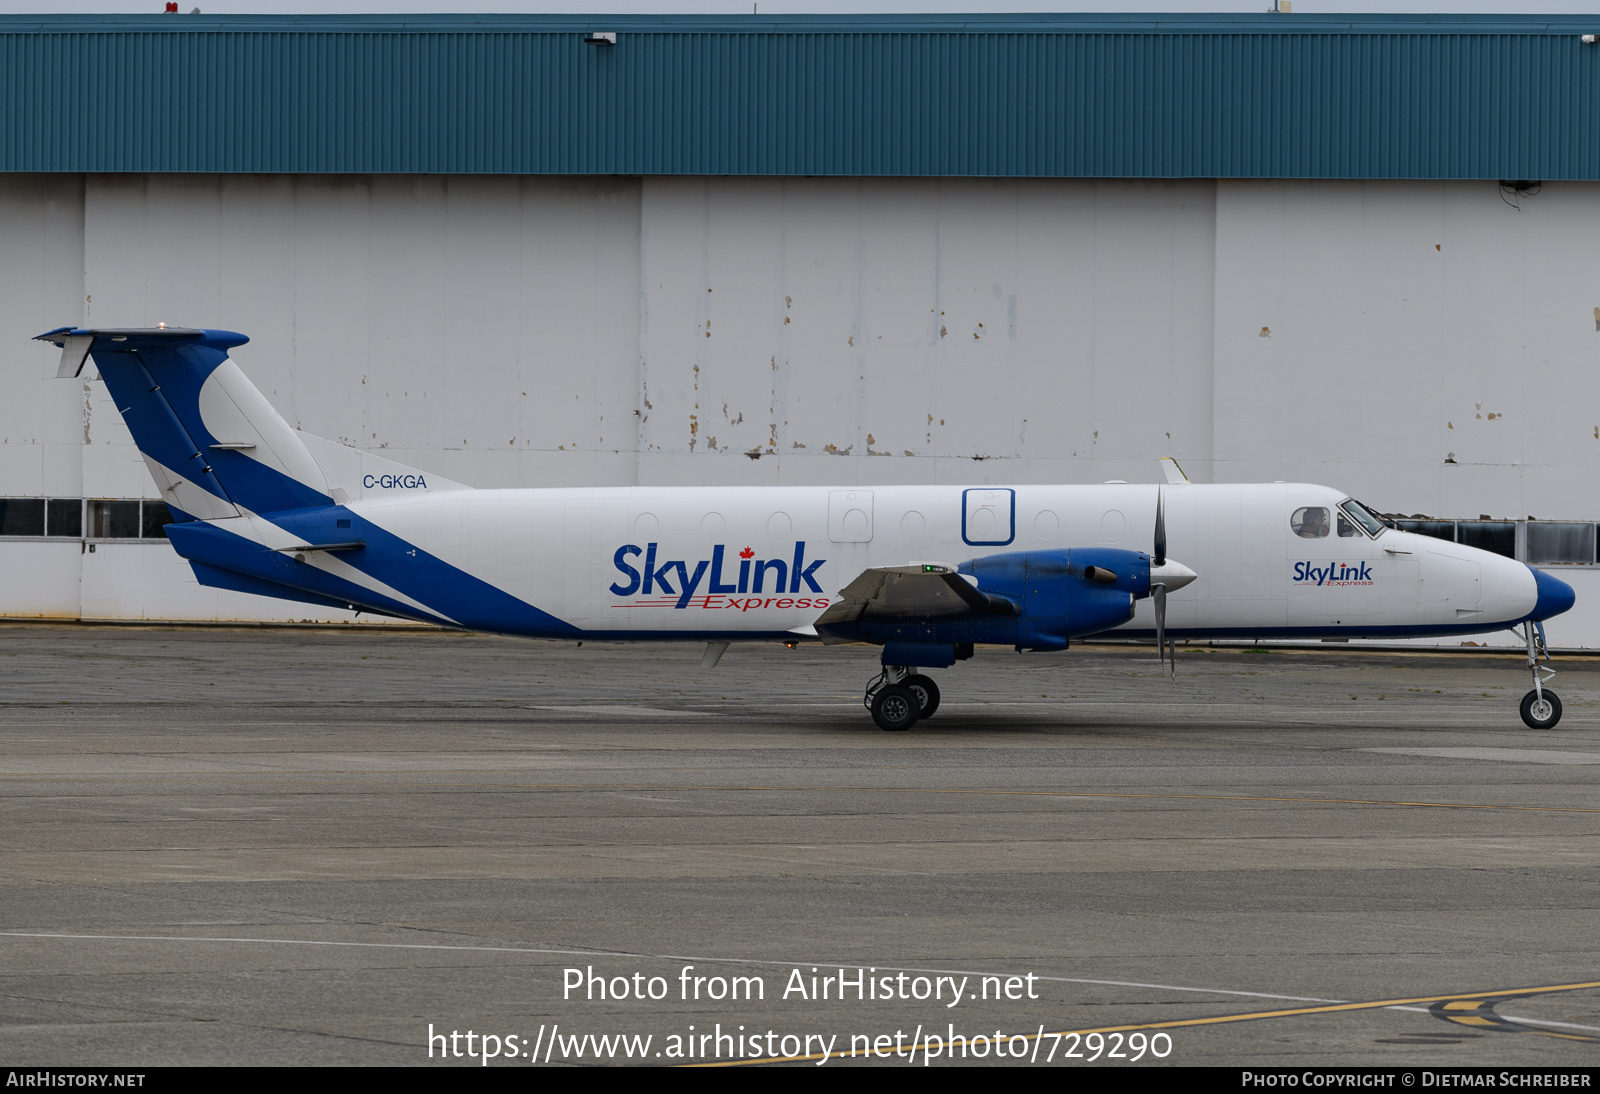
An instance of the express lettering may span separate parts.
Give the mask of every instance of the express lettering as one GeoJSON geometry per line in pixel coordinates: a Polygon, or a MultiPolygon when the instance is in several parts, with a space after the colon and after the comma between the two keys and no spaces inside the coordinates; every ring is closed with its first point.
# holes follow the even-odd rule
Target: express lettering
{"type": "MultiPolygon", "coordinates": [[[[697,560],[692,566],[687,560],[658,558],[658,543],[650,542],[643,549],[631,543],[618,548],[614,555],[614,566],[624,578],[608,587],[615,596],[662,595],[678,598],[672,607],[686,609],[697,593],[720,600],[728,594],[760,593],[769,591],[775,594],[800,593],[802,583],[814,593],[823,592],[814,575],[826,559],[805,560],[806,542],[797,540],[791,558],[757,560],[748,546],[741,551],[736,577],[727,558],[725,545],[715,545],[710,560],[697,560]],[[642,557],[642,566],[635,567],[629,560],[642,557]]],[[[760,600],[737,602],[741,607],[745,604],[762,605],[760,600]]],[[[809,605],[793,601],[795,608],[809,605]]],[[[779,602],[788,607],[790,601],[779,602]]]]}
{"type": "Polygon", "coordinates": [[[695,606],[709,610],[735,610],[741,613],[764,608],[795,609],[826,608],[831,601],[827,598],[799,598],[751,597],[743,599],[714,595],[696,598],[695,606]]]}
{"type": "Polygon", "coordinates": [[[1309,562],[1296,562],[1294,569],[1294,580],[1296,584],[1331,585],[1373,584],[1369,563],[1362,563],[1354,565],[1340,563],[1331,563],[1325,566],[1316,566],[1309,562]]]}
{"type": "Polygon", "coordinates": [[[427,488],[424,477],[419,474],[411,474],[397,475],[385,474],[376,476],[372,475],[366,475],[363,480],[363,489],[373,489],[377,488],[388,489],[400,488],[405,489],[427,488]]]}

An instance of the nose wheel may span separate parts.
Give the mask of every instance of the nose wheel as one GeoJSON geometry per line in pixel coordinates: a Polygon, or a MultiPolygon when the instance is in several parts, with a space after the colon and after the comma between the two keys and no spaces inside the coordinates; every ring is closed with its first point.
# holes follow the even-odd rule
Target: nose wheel
{"type": "Polygon", "coordinates": [[[931,678],[917,673],[910,666],[884,666],[883,671],[867,685],[863,699],[864,705],[879,728],[888,731],[902,731],[910,729],[919,719],[930,717],[938,708],[940,697],[938,686],[931,678]]]}
{"type": "Polygon", "coordinates": [[[1529,667],[1535,687],[1523,697],[1520,706],[1520,717],[1530,729],[1552,729],[1560,720],[1562,713],[1561,701],[1555,693],[1545,688],[1544,684],[1555,675],[1555,670],[1538,664],[1538,658],[1542,655],[1548,664],[1550,660],[1542,625],[1531,620],[1524,625],[1529,667]]]}
{"type": "Polygon", "coordinates": [[[1522,719],[1529,728],[1538,729],[1546,729],[1554,727],[1560,720],[1562,713],[1562,707],[1559,697],[1552,691],[1543,689],[1529,691],[1521,701],[1520,710],[1522,719]]]}

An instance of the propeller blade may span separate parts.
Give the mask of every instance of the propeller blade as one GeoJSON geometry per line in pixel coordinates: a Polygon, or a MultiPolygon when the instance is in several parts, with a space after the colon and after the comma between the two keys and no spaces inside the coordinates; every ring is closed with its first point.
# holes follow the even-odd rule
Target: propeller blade
{"type": "Polygon", "coordinates": [[[1180,588],[1196,578],[1194,572],[1181,564],[1168,565],[1166,556],[1167,542],[1163,488],[1158,483],[1150,590],[1153,601],[1158,647],[1158,659],[1164,664],[1171,658],[1170,672],[1175,680],[1175,640],[1169,647],[1165,625],[1167,585],[1164,580],[1154,580],[1159,576],[1180,588]]]}
{"type": "Polygon", "coordinates": [[[1155,584],[1151,587],[1158,647],[1158,659],[1165,665],[1166,653],[1165,613],[1166,599],[1166,587],[1161,584],[1155,584]]]}
{"type": "Polygon", "coordinates": [[[1167,542],[1164,509],[1164,496],[1158,484],[1158,492],[1154,536],[1154,558],[1152,563],[1156,566],[1165,565],[1167,542]]]}

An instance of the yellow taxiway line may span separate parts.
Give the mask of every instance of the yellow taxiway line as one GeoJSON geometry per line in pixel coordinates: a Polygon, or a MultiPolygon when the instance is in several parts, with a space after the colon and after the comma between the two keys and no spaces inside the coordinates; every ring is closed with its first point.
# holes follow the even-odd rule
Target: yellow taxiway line
{"type": "MultiPolygon", "coordinates": [[[[1380,1009],[1407,1005],[1470,1002],[1472,1010],[1478,1010],[1484,1002],[1526,996],[1598,988],[1600,981],[1574,983],[1489,991],[1330,1004],[1145,1023],[1115,1025],[1017,1035],[1031,1041],[1052,1037],[1200,1027],[1256,1020],[1380,1009]]],[[[772,1057],[741,1060],[702,1062],[680,1066],[721,1067],[774,1063],[790,1063],[853,1058],[853,1052],[839,1051],[792,1057],[772,1057]]],[[[910,1045],[909,1055],[912,1059],[919,1048],[926,1053],[929,1040],[910,1045]]],[[[1550,1033],[1568,1039],[1592,1040],[1592,1038],[1550,1033]]],[[[1480,1024],[1494,1024],[1480,1018],[1480,1024]]]]}

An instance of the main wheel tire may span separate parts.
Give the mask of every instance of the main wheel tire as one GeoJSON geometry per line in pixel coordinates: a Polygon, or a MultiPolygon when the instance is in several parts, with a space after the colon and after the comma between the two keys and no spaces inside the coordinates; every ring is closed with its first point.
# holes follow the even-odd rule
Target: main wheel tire
{"type": "Polygon", "coordinates": [[[903,686],[910,688],[917,696],[919,703],[919,719],[927,719],[935,713],[940,704],[940,692],[935,682],[928,675],[914,674],[905,678],[902,682],[903,686]]]}
{"type": "Polygon", "coordinates": [[[909,730],[919,718],[919,703],[917,695],[911,688],[898,684],[881,687],[872,698],[871,712],[874,722],[882,729],[888,731],[900,731],[909,730]]]}
{"type": "Polygon", "coordinates": [[[1521,718],[1530,729],[1551,729],[1559,722],[1562,715],[1562,706],[1559,697],[1552,691],[1544,688],[1541,699],[1539,692],[1531,690],[1522,699],[1520,707],[1521,718]]]}

